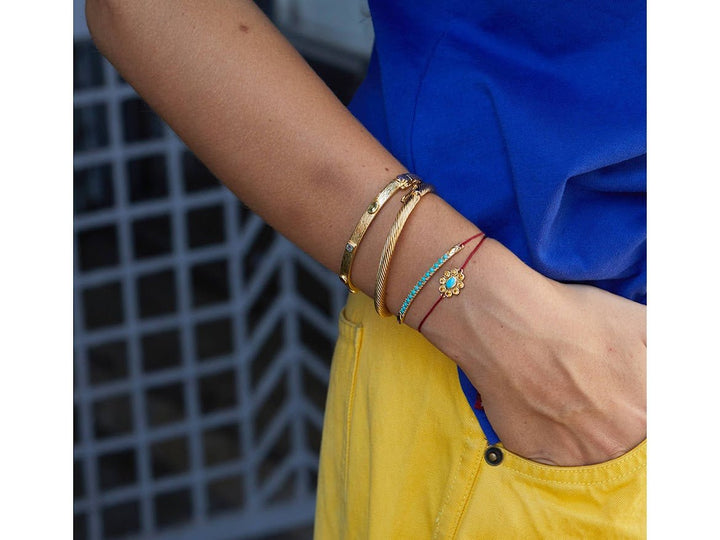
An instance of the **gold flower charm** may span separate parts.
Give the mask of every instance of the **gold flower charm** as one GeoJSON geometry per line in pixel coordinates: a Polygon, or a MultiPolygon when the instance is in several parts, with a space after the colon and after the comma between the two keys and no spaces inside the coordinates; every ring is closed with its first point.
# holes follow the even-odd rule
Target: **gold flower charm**
{"type": "Polygon", "coordinates": [[[458,295],[464,286],[464,274],[462,269],[454,268],[451,270],[445,271],[443,275],[439,280],[440,284],[439,290],[441,294],[448,298],[454,295],[458,295]]]}

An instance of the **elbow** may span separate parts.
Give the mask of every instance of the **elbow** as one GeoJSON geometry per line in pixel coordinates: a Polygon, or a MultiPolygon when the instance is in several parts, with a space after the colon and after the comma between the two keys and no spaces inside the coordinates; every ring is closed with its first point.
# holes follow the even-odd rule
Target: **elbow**
{"type": "Polygon", "coordinates": [[[97,48],[102,51],[104,47],[103,37],[107,35],[107,27],[112,9],[112,0],[86,0],[85,5],[85,17],[90,35],[97,48]]]}
{"type": "Polygon", "coordinates": [[[85,17],[90,35],[98,50],[105,54],[110,46],[113,36],[117,31],[120,26],[120,22],[126,14],[127,9],[133,2],[118,0],[86,0],[85,5],[85,17]]]}

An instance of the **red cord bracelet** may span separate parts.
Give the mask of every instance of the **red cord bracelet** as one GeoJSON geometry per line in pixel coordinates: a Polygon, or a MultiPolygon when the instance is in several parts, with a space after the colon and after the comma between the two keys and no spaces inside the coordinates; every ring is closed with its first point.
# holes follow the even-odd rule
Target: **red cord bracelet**
{"type": "MultiPolygon", "coordinates": [[[[451,283],[451,279],[459,280],[460,289],[464,286],[462,281],[464,278],[463,270],[473,256],[478,250],[487,237],[487,236],[483,234],[480,240],[467,257],[459,269],[453,269],[451,277],[445,281],[440,280],[442,285],[447,285],[446,289],[448,292],[441,292],[440,296],[422,319],[417,329],[419,333],[424,323],[430,315],[442,300],[447,297],[448,298],[453,295],[452,292],[448,293],[454,287],[455,281],[451,283]]],[[[457,295],[459,291],[456,287],[456,291],[454,294],[457,295]]]]}

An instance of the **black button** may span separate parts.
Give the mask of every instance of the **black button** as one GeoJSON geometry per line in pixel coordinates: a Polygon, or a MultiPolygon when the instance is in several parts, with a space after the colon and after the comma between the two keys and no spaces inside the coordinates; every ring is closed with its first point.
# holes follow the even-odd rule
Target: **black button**
{"type": "Polygon", "coordinates": [[[487,463],[492,466],[496,466],[500,464],[503,460],[503,453],[501,449],[493,446],[488,448],[485,452],[484,456],[487,463]]]}

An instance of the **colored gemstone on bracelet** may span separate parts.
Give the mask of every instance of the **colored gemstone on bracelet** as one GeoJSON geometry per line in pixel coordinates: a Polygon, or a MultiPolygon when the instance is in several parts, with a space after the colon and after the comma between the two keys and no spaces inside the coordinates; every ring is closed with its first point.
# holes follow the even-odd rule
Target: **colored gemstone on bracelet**
{"type": "Polygon", "coordinates": [[[356,247],[355,245],[351,243],[347,243],[345,248],[347,252],[351,253],[355,248],[356,247]]]}
{"type": "MultiPolygon", "coordinates": [[[[414,299],[423,287],[445,262],[464,247],[464,244],[458,244],[439,258],[424,274],[411,290],[402,305],[397,315],[398,322],[402,323],[406,313],[414,299]]],[[[464,276],[461,271],[456,268],[451,271],[446,271],[444,276],[441,280],[441,292],[447,297],[459,294],[460,290],[464,286],[462,280],[464,276]]]]}
{"type": "Polygon", "coordinates": [[[440,283],[439,292],[448,298],[454,295],[458,295],[463,287],[464,289],[464,275],[463,270],[456,268],[451,269],[453,270],[445,271],[439,282],[440,283]]]}
{"type": "Polygon", "coordinates": [[[376,212],[377,211],[379,207],[379,203],[376,201],[374,201],[374,202],[370,204],[367,210],[368,215],[369,214],[372,214],[376,212]]]}

